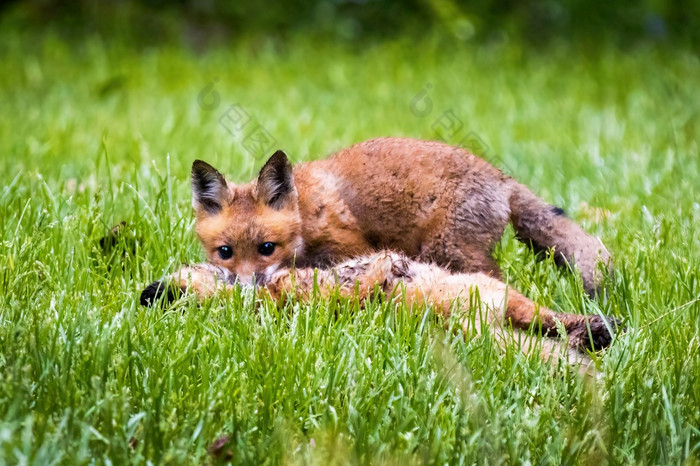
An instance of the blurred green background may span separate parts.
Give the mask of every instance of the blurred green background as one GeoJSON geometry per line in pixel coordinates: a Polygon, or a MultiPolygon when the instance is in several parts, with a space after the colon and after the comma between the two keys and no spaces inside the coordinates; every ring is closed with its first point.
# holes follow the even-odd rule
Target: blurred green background
{"type": "Polygon", "coordinates": [[[95,32],[122,39],[126,36],[143,44],[173,40],[196,45],[212,41],[226,42],[246,37],[263,36],[281,40],[295,34],[314,34],[343,41],[360,41],[404,35],[422,35],[431,30],[441,30],[461,40],[490,41],[514,40],[542,44],[563,39],[589,43],[593,47],[602,40],[610,40],[623,46],[648,41],[682,41],[696,45],[700,34],[700,2],[693,0],[642,0],[638,1],[580,0],[497,0],[475,1],[441,0],[307,0],[242,2],[219,0],[144,0],[140,1],[114,0],[100,2],[88,0],[27,0],[3,2],[3,13],[28,26],[55,26],[72,36],[95,32]]]}

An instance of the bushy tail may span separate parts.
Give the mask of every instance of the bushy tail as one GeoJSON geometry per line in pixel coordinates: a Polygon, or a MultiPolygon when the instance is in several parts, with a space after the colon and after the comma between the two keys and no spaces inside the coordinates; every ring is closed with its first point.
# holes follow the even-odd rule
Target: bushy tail
{"type": "Polygon", "coordinates": [[[560,265],[570,264],[576,266],[580,271],[586,291],[593,297],[598,291],[603,275],[600,271],[599,262],[605,263],[605,268],[609,270],[611,266],[611,258],[609,252],[598,238],[584,232],[580,226],[568,218],[563,210],[547,203],[540,199],[525,186],[513,181],[511,194],[509,200],[511,212],[510,217],[518,239],[532,246],[535,251],[554,250],[556,263],[560,265]]]}

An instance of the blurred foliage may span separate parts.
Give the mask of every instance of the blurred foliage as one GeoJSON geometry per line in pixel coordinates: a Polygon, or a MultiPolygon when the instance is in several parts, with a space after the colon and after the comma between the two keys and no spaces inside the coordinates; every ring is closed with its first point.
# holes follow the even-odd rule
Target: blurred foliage
{"type": "Polygon", "coordinates": [[[291,35],[301,33],[350,42],[403,35],[421,35],[428,31],[441,31],[462,40],[488,41],[521,40],[536,44],[562,40],[593,45],[605,40],[625,45],[651,41],[680,41],[696,45],[700,36],[700,3],[696,0],[620,0],[487,0],[483,1],[433,0],[303,0],[242,2],[221,0],[107,0],[21,0],[0,3],[0,19],[24,27],[56,26],[61,32],[78,36],[85,33],[96,33],[144,44],[162,41],[181,41],[196,47],[214,42],[228,42],[244,36],[262,36],[283,40],[291,35]]]}

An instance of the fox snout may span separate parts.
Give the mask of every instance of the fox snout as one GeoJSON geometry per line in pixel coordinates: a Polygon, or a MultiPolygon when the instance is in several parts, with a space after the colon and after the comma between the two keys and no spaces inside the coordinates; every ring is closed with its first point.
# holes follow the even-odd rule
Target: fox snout
{"type": "Polygon", "coordinates": [[[254,274],[246,275],[237,274],[235,282],[242,285],[252,286],[261,283],[263,277],[259,274],[252,273],[254,274]]]}
{"type": "Polygon", "coordinates": [[[281,264],[273,264],[261,269],[256,264],[250,263],[246,263],[239,267],[235,268],[235,270],[229,270],[235,279],[234,281],[242,285],[265,285],[269,280],[270,276],[276,272],[280,268],[281,264]]]}

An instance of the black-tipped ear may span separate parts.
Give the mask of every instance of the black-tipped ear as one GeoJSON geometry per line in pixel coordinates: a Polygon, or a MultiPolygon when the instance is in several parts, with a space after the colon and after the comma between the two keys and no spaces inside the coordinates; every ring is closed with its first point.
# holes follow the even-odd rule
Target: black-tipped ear
{"type": "Polygon", "coordinates": [[[192,166],[191,179],[192,177],[193,202],[193,206],[196,211],[203,211],[209,214],[217,214],[222,208],[223,204],[227,197],[228,193],[227,183],[223,175],[210,165],[200,160],[195,160],[192,166]]]}
{"type": "Polygon", "coordinates": [[[278,149],[266,163],[261,170],[257,182],[258,196],[261,201],[273,208],[277,209],[281,209],[296,193],[292,171],[292,166],[284,152],[278,149]]]}

